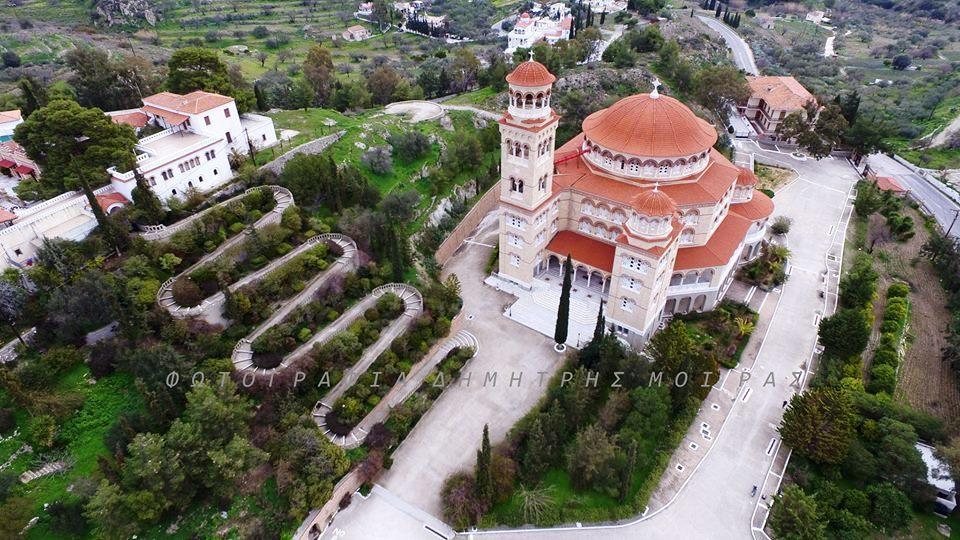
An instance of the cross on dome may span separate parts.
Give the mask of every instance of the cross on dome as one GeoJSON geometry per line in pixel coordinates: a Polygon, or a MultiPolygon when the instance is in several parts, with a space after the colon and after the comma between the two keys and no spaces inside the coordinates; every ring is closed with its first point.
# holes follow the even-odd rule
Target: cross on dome
{"type": "Polygon", "coordinates": [[[659,95],[658,89],[660,85],[660,83],[659,79],[655,77],[652,83],[653,85],[653,89],[650,94],[650,98],[656,99],[660,96],[659,95]]]}
{"type": "Polygon", "coordinates": [[[528,61],[531,62],[535,61],[534,60],[534,51],[531,49],[529,52],[529,57],[528,61]]]}

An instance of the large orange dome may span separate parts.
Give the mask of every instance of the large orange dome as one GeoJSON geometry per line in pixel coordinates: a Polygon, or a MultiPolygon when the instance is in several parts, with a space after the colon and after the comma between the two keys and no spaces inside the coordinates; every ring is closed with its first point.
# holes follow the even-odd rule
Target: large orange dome
{"type": "Polygon", "coordinates": [[[716,143],[718,136],[712,125],[698,117],[686,106],[674,98],[654,93],[630,96],[619,101],[610,107],[593,113],[584,120],[582,127],[587,139],[608,149],[642,157],[683,157],[707,150],[716,143]]]}
{"type": "Polygon", "coordinates": [[[655,188],[651,190],[645,190],[633,198],[632,205],[638,212],[650,217],[659,217],[672,215],[676,210],[676,205],[672,199],[665,193],[655,188]]]}
{"type": "Polygon", "coordinates": [[[557,79],[544,65],[531,59],[530,60],[522,62],[506,77],[506,81],[510,84],[523,87],[536,87],[545,86],[553,83],[557,79]]]}

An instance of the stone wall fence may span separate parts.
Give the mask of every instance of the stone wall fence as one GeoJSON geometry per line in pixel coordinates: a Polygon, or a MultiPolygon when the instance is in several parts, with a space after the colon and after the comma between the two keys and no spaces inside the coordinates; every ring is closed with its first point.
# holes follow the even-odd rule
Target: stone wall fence
{"type": "Polygon", "coordinates": [[[437,250],[435,258],[440,265],[444,265],[463,243],[473,232],[486,215],[498,207],[500,187],[499,180],[485,193],[467,213],[457,226],[441,244],[437,250]]]}

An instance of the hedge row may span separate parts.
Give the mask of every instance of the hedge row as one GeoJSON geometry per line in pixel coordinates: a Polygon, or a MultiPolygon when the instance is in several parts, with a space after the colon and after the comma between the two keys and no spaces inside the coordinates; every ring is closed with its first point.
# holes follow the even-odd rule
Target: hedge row
{"type": "Polygon", "coordinates": [[[896,387],[897,379],[897,372],[901,361],[900,346],[909,319],[910,305],[907,296],[910,288],[905,284],[897,283],[889,287],[887,293],[887,304],[885,308],[880,329],[880,342],[874,353],[873,361],[870,372],[870,382],[867,389],[872,393],[884,392],[892,395],[896,387]]]}

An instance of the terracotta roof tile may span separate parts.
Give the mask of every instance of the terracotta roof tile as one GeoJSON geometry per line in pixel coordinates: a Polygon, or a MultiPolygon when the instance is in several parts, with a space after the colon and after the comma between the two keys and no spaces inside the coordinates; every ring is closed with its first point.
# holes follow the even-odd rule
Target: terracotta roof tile
{"type": "Polygon", "coordinates": [[[234,102],[233,98],[214,93],[197,90],[184,95],[167,92],[162,92],[142,99],[145,104],[172,110],[186,114],[197,114],[234,102]]]}
{"type": "Polygon", "coordinates": [[[767,195],[760,191],[755,190],[751,200],[747,202],[732,204],[730,210],[744,218],[755,221],[769,217],[774,212],[774,203],[767,195]]]}
{"type": "Polygon", "coordinates": [[[506,78],[507,82],[512,85],[524,87],[536,87],[545,86],[553,83],[557,79],[554,75],[550,73],[544,65],[531,59],[520,63],[506,78]]]}
{"type": "Polygon", "coordinates": [[[6,123],[11,122],[18,121],[22,119],[21,111],[18,109],[13,110],[5,111],[0,111],[0,123],[6,123]]]}
{"type": "Polygon", "coordinates": [[[662,95],[639,94],[625,98],[608,108],[596,112],[587,117],[581,125],[588,140],[608,149],[642,157],[681,157],[701,152],[713,146],[719,136],[713,126],[695,115],[689,108],[674,98],[662,95]]]}
{"type": "Polygon", "coordinates": [[[0,222],[4,222],[11,221],[17,218],[17,216],[11,212],[5,209],[0,208],[0,222]]]}
{"type": "Polygon", "coordinates": [[[551,240],[546,249],[563,257],[569,255],[575,260],[606,272],[612,272],[615,253],[615,246],[587,236],[571,231],[560,231],[551,240]]]}
{"type": "Polygon", "coordinates": [[[684,270],[722,266],[728,263],[743,240],[747,231],[751,225],[751,221],[730,212],[705,245],[678,249],[674,270],[684,270]]]}
{"type": "Polygon", "coordinates": [[[758,179],[753,171],[739,166],[739,173],[736,181],[737,185],[748,186],[756,185],[758,183],[758,179]]]}
{"type": "Polygon", "coordinates": [[[635,197],[632,202],[632,206],[639,212],[645,215],[653,217],[665,216],[669,216],[676,212],[676,205],[672,199],[663,192],[655,188],[643,191],[635,197]]]}
{"type": "Polygon", "coordinates": [[[181,124],[188,120],[189,116],[175,112],[173,112],[150,105],[144,105],[142,110],[147,113],[164,118],[164,119],[168,124],[177,125],[181,124]]]}
{"type": "Polygon", "coordinates": [[[117,192],[112,192],[99,195],[96,195],[97,202],[103,211],[107,212],[110,207],[116,204],[127,205],[129,201],[121,194],[117,192]]]}
{"type": "Polygon", "coordinates": [[[143,112],[138,111],[121,114],[111,115],[111,118],[114,123],[128,125],[137,128],[142,128],[147,124],[149,117],[143,112]]]}
{"type": "Polygon", "coordinates": [[[775,110],[801,110],[807,102],[815,99],[812,94],[803,87],[795,78],[787,76],[772,76],[754,77],[748,76],[747,80],[752,92],[752,97],[761,98],[775,110]]]}
{"type": "Polygon", "coordinates": [[[881,176],[877,176],[875,180],[877,187],[881,190],[886,191],[890,191],[898,193],[905,193],[909,191],[901,185],[892,177],[881,176]]]}

